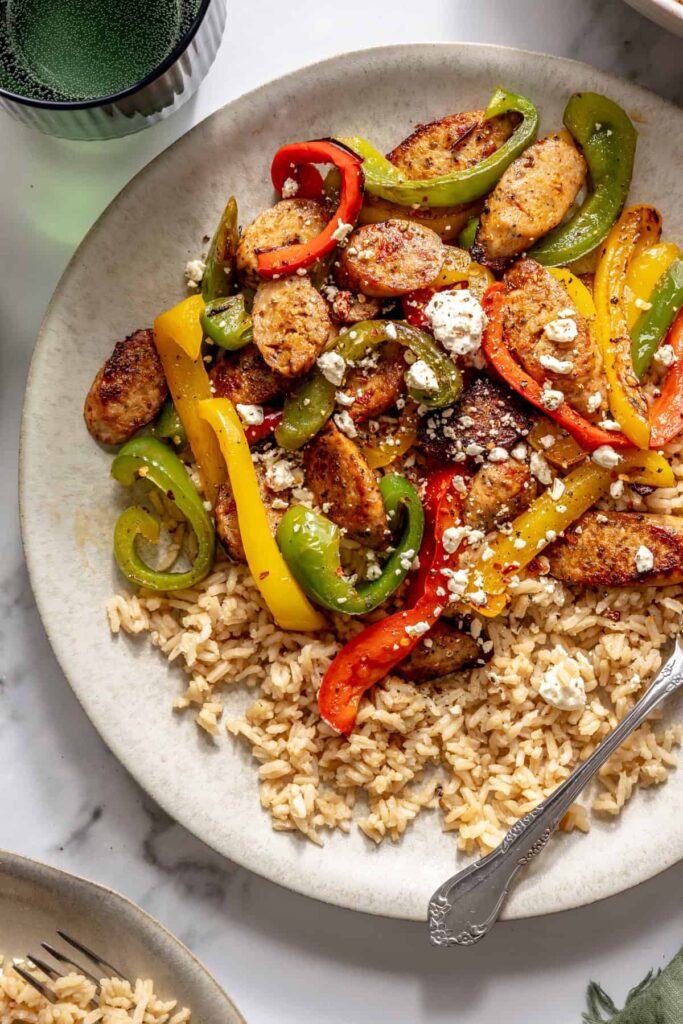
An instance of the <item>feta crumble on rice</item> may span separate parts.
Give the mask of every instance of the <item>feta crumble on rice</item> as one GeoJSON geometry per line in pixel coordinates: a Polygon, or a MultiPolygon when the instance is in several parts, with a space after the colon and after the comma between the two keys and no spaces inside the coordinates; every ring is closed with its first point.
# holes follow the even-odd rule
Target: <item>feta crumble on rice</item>
{"type": "Polygon", "coordinates": [[[580,710],[586,706],[586,695],[585,684],[579,669],[579,665],[575,659],[570,657],[565,657],[546,671],[539,687],[539,694],[546,703],[561,710],[568,711],[580,710]]]}
{"type": "Polygon", "coordinates": [[[344,410],[334,415],[333,419],[336,425],[344,434],[350,438],[355,438],[357,435],[357,429],[355,424],[348,411],[344,409],[344,410]]]}
{"type": "Polygon", "coordinates": [[[332,238],[339,243],[343,242],[350,235],[353,230],[353,225],[348,223],[343,222],[341,218],[337,218],[337,226],[332,234],[332,238]]]}
{"type": "Polygon", "coordinates": [[[620,463],[621,457],[615,449],[610,445],[601,445],[592,453],[591,458],[597,465],[607,469],[613,469],[620,463]]]}
{"type": "Polygon", "coordinates": [[[418,359],[409,368],[404,377],[407,387],[427,392],[436,392],[439,388],[438,378],[433,370],[424,360],[418,359]]]}
{"type": "Polygon", "coordinates": [[[292,198],[296,196],[299,190],[299,184],[293,177],[287,177],[282,186],[281,195],[283,199],[292,198]]]}
{"type": "Polygon", "coordinates": [[[197,288],[201,282],[206,269],[206,263],[201,259],[198,258],[187,262],[185,269],[185,275],[188,287],[197,288]]]}
{"type": "Polygon", "coordinates": [[[249,425],[259,425],[263,423],[264,419],[264,411],[261,405],[252,404],[236,403],[235,407],[242,421],[249,425]]]}
{"type": "Polygon", "coordinates": [[[338,352],[331,351],[322,353],[316,360],[317,365],[324,377],[331,383],[336,386],[342,385],[346,368],[346,361],[338,352]]]}
{"type": "Polygon", "coordinates": [[[643,573],[650,572],[654,566],[654,556],[652,551],[646,545],[640,545],[637,550],[635,556],[635,562],[636,568],[639,573],[643,573]]]}
{"type": "Polygon", "coordinates": [[[569,344],[573,342],[578,335],[578,329],[576,321],[570,316],[563,317],[558,315],[557,319],[551,321],[545,325],[544,332],[547,338],[551,341],[561,345],[569,344]]]}
{"type": "Polygon", "coordinates": [[[587,400],[586,405],[588,412],[593,413],[597,411],[601,406],[603,402],[603,398],[602,393],[598,391],[590,395],[587,400]]]}
{"type": "Polygon", "coordinates": [[[452,356],[463,356],[475,353],[480,349],[483,332],[487,322],[487,317],[480,303],[468,289],[438,292],[431,298],[424,311],[431,325],[434,336],[452,356]]]}
{"type": "Polygon", "coordinates": [[[568,359],[563,360],[549,354],[542,354],[539,359],[541,366],[553,373],[560,375],[566,375],[572,372],[573,366],[572,360],[568,359]]]}

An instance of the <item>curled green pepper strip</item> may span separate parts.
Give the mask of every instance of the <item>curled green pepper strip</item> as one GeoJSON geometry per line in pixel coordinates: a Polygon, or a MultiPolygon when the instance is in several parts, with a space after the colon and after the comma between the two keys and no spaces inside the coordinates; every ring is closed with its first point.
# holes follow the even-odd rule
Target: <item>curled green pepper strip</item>
{"type": "Polygon", "coordinates": [[[640,379],[644,376],[660,343],[668,331],[678,310],[683,306],[683,260],[679,259],[673,262],[658,281],[650,297],[651,308],[642,313],[636,322],[631,332],[632,342],[632,360],[634,372],[640,379]]]}
{"type": "Polygon", "coordinates": [[[229,293],[235,274],[235,258],[239,236],[237,219],[238,213],[235,197],[230,197],[211,242],[201,286],[201,294],[206,302],[229,293]]]}
{"type": "Polygon", "coordinates": [[[207,303],[201,317],[201,323],[205,334],[220,347],[229,351],[235,351],[242,348],[253,340],[252,325],[252,317],[246,312],[245,297],[241,293],[230,297],[213,299],[207,303]]]}
{"type": "Polygon", "coordinates": [[[154,591],[173,591],[193,586],[207,576],[213,564],[215,549],[215,531],[210,517],[183,464],[170,448],[157,438],[141,436],[134,438],[121,448],[112,464],[111,474],[122,485],[130,487],[140,475],[153,484],[176,504],[191,526],[197,538],[197,554],[191,569],[184,572],[158,572],[144,563],[136,551],[136,539],[139,534],[155,544],[159,537],[159,523],[143,508],[134,505],[123,512],[116,523],[114,534],[114,553],[120,569],[130,582],[154,591]]]}
{"type": "Polygon", "coordinates": [[[388,519],[396,527],[401,508],[405,511],[404,523],[400,539],[376,580],[366,581],[356,587],[343,574],[340,558],[340,529],[324,516],[302,506],[289,507],[278,528],[277,535],[278,545],[293,574],[306,594],[320,606],[343,614],[358,615],[371,611],[385,601],[403,582],[420,548],[424,526],[424,514],[417,492],[403,476],[387,475],[379,483],[388,519]]]}
{"type": "Polygon", "coordinates": [[[154,436],[172,441],[176,448],[181,449],[187,445],[187,436],[184,427],[171,398],[168,398],[165,403],[158,417],[153,430],[154,436]]]}
{"type": "Polygon", "coordinates": [[[626,112],[612,100],[598,93],[574,93],[568,101],[563,117],[564,124],[580,147],[588,163],[591,191],[577,212],[566,222],[547,234],[528,254],[544,266],[559,266],[574,261],[591,252],[603,241],[623,208],[631,182],[637,137],[636,131],[626,112]]]}
{"type": "Polygon", "coordinates": [[[408,179],[366,140],[360,137],[347,137],[338,140],[363,158],[363,170],[365,178],[365,190],[402,206],[446,207],[469,203],[487,194],[495,185],[509,164],[535,140],[538,131],[539,117],[536,107],[526,98],[498,87],[493,94],[485,112],[486,119],[508,113],[520,113],[523,119],[509,139],[492,154],[470,167],[428,179],[408,179]]]}
{"type": "MultiPolygon", "coordinates": [[[[411,350],[417,359],[425,362],[434,373],[438,382],[438,389],[432,393],[412,387],[408,389],[409,396],[418,403],[434,409],[450,406],[462,392],[462,376],[456,365],[436,343],[428,333],[403,321],[369,320],[360,322],[340,332],[334,350],[349,364],[361,359],[369,349],[390,341],[398,343],[411,350]]],[[[322,428],[334,411],[336,387],[327,381],[317,366],[287,399],[283,411],[283,418],[275,433],[277,443],[290,451],[302,446],[322,428]]]]}

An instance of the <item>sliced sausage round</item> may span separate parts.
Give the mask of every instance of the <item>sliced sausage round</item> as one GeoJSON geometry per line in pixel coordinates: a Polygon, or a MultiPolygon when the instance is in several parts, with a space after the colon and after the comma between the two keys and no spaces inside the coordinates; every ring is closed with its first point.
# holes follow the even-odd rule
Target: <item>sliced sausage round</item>
{"type": "Polygon", "coordinates": [[[266,363],[273,371],[287,378],[297,377],[310,369],[329,339],[332,326],[325,301],[306,277],[295,276],[261,284],[257,289],[252,312],[254,342],[266,363]]]}
{"type": "Polygon", "coordinates": [[[349,410],[351,418],[358,423],[380,415],[392,407],[405,389],[404,377],[407,368],[402,347],[396,343],[390,343],[382,347],[376,366],[366,369],[360,367],[352,369],[347,376],[344,388],[344,392],[355,399],[349,410]]]}
{"type": "Polygon", "coordinates": [[[412,290],[428,286],[436,279],[443,265],[445,250],[438,234],[430,229],[408,220],[393,219],[364,225],[353,232],[346,247],[341,251],[336,270],[339,284],[354,291],[361,291],[370,296],[383,297],[402,295],[412,290]]]}
{"type": "Polygon", "coordinates": [[[266,404],[284,396],[291,389],[291,381],[270,369],[266,364],[255,345],[249,344],[236,353],[225,353],[209,372],[215,397],[227,397],[235,404],[266,404]]]}
{"type": "Polygon", "coordinates": [[[288,245],[308,242],[322,232],[328,221],[329,215],[325,205],[317,200],[293,198],[282,200],[273,207],[261,212],[250,225],[244,229],[237,248],[236,265],[239,278],[243,284],[253,288],[257,287],[261,279],[258,274],[257,261],[259,251],[266,250],[288,245]]]}

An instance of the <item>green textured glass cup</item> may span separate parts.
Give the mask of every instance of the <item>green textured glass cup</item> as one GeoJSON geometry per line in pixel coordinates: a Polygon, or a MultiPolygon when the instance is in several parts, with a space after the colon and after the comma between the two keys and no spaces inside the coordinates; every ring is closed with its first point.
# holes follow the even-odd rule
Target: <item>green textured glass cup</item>
{"type": "Polygon", "coordinates": [[[178,109],[192,95],[211,67],[221,42],[226,20],[226,0],[101,0],[0,0],[0,107],[17,120],[49,134],[71,139],[102,140],[138,132],[178,109]]]}

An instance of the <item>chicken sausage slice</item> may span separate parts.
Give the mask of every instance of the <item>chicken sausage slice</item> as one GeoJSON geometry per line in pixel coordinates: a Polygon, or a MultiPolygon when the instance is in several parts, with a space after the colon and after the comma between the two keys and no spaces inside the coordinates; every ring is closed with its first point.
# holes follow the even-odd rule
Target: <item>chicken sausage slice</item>
{"type": "Polygon", "coordinates": [[[519,119],[518,115],[510,114],[502,115],[486,120],[483,109],[452,114],[426,124],[419,124],[414,131],[387,155],[388,159],[403,172],[405,176],[413,180],[440,176],[470,167],[494,153],[511,135],[519,119]]]}
{"type": "Polygon", "coordinates": [[[242,284],[255,289],[261,281],[257,267],[257,260],[259,251],[295,244],[308,242],[322,232],[328,222],[329,214],[324,203],[310,199],[291,198],[282,200],[272,207],[260,213],[251,224],[244,229],[238,244],[236,255],[236,265],[239,278],[242,284]]]}
{"type": "Polygon", "coordinates": [[[486,660],[480,643],[470,634],[440,620],[404,661],[397,666],[396,673],[408,681],[420,683],[434,680],[478,664],[484,664],[486,660]]]}
{"type": "Polygon", "coordinates": [[[443,265],[445,251],[440,236],[430,229],[407,220],[391,219],[386,221],[361,226],[353,232],[346,247],[341,250],[336,271],[338,283],[343,288],[377,297],[397,296],[429,285],[436,279],[443,265]]]}
{"type": "Polygon", "coordinates": [[[404,351],[399,344],[390,343],[382,347],[376,366],[367,369],[360,367],[355,368],[348,374],[344,388],[346,394],[355,399],[348,412],[355,423],[359,423],[382,414],[394,405],[405,389],[405,373],[407,368],[404,358],[404,351]]]}
{"type": "Polygon", "coordinates": [[[473,476],[470,489],[464,505],[464,519],[468,526],[487,532],[494,527],[510,521],[527,509],[537,495],[536,483],[526,464],[513,459],[498,463],[487,463],[473,476]]]}
{"type": "Polygon", "coordinates": [[[85,402],[84,415],[88,431],[100,443],[112,445],[122,444],[144,426],[156,418],[168,394],[168,388],[151,329],[141,329],[121,341],[117,342],[112,353],[96,375],[85,402]]]}
{"type": "Polygon", "coordinates": [[[326,303],[307,277],[294,276],[261,284],[257,289],[252,312],[254,342],[268,367],[276,373],[288,378],[300,376],[309,370],[329,339],[332,327],[326,303]]]}
{"type": "Polygon", "coordinates": [[[216,397],[227,397],[235,404],[266,404],[282,397],[290,390],[292,384],[291,380],[276,373],[267,366],[255,345],[249,344],[238,352],[225,354],[212,368],[209,375],[213,386],[213,392],[216,397]]]}

